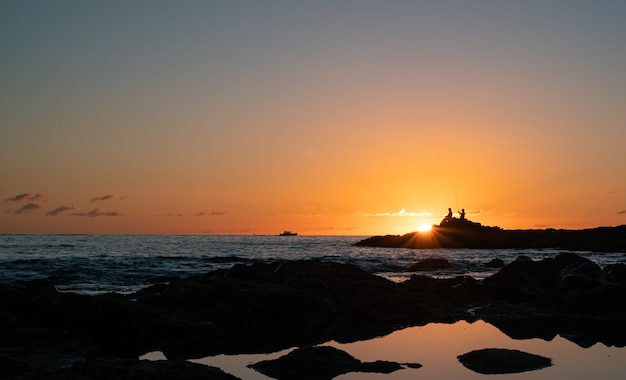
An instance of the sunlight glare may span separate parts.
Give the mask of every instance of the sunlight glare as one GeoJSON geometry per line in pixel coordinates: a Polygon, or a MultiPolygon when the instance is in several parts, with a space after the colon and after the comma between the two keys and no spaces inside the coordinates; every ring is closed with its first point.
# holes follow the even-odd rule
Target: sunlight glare
{"type": "Polygon", "coordinates": [[[432,226],[428,224],[422,224],[418,227],[418,231],[421,232],[427,232],[431,230],[432,226]]]}

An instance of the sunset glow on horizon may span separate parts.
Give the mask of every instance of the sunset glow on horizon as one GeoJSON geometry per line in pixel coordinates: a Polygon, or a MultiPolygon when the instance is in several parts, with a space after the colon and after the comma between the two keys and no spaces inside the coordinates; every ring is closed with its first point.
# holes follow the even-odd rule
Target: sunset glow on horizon
{"type": "Polygon", "coordinates": [[[507,228],[585,228],[626,224],[626,84],[625,3],[616,1],[579,2],[559,1],[498,2],[494,1],[372,2],[368,1],[154,2],[8,1],[0,5],[0,80],[0,233],[277,234],[288,229],[303,235],[355,235],[400,234],[438,224],[449,209],[465,208],[470,221],[507,228]]]}

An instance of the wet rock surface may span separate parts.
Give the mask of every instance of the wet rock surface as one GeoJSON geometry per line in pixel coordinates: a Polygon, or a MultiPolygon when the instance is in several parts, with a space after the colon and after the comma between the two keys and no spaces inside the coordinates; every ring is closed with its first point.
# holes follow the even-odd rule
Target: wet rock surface
{"type": "MultiPolygon", "coordinates": [[[[302,348],[292,351],[286,355],[274,360],[262,361],[249,366],[269,377],[281,380],[312,379],[320,380],[333,378],[342,374],[351,372],[390,373],[404,368],[402,364],[388,361],[362,362],[345,352],[329,346],[320,346],[302,348]]],[[[418,368],[422,366],[414,363],[408,364],[413,368],[418,368]]]]}
{"type": "MultiPolygon", "coordinates": [[[[599,342],[611,346],[626,347],[626,328],[622,322],[626,314],[626,286],[624,265],[602,267],[571,253],[536,261],[521,257],[482,281],[463,276],[446,279],[437,279],[415,274],[406,282],[396,283],[366,272],[352,265],[314,261],[238,264],[230,269],[220,270],[187,279],[173,279],[169,284],[157,284],[130,295],[111,294],[92,296],[58,292],[47,283],[37,282],[0,286],[0,370],[4,377],[17,379],[62,378],[80,379],[125,378],[151,368],[173,366],[183,360],[211,355],[272,352],[293,347],[310,347],[332,340],[344,343],[385,335],[403,327],[442,322],[485,320],[515,339],[537,337],[550,340],[558,334],[585,348],[599,342]],[[162,351],[170,361],[157,364],[142,363],[136,358],[150,351],[162,351]],[[118,369],[124,376],[112,376],[118,369]]],[[[179,369],[192,372],[197,370],[196,366],[179,369]]]]}
{"type": "Polygon", "coordinates": [[[459,356],[458,359],[464,366],[476,372],[483,374],[506,374],[523,372],[545,368],[552,365],[551,359],[517,350],[499,349],[492,348],[473,351],[459,356]]]}

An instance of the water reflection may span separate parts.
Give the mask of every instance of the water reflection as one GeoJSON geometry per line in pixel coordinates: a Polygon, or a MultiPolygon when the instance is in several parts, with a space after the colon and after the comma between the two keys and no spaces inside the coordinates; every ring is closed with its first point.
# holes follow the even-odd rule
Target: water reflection
{"type": "MultiPolygon", "coordinates": [[[[397,331],[383,337],[358,342],[343,344],[332,341],[324,344],[338,348],[363,361],[388,360],[398,362],[416,362],[422,364],[422,369],[405,369],[389,374],[352,373],[339,376],[336,380],[376,379],[380,380],[413,379],[417,378],[428,379],[509,379],[514,380],[569,379],[578,379],[601,378],[606,380],[623,379],[626,375],[626,348],[608,347],[600,342],[586,349],[558,335],[551,340],[537,339],[513,340],[495,327],[483,321],[471,323],[462,321],[452,324],[440,324],[434,323],[419,327],[412,327],[397,331]],[[551,358],[554,366],[545,369],[515,374],[499,375],[482,375],[465,368],[457,359],[458,355],[482,348],[498,348],[515,349],[551,358]]],[[[259,361],[277,358],[288,353],[290,349],[271,354],[239,355],[222,355],[195,360],[196,362],[221,368],[225,371],[246,380],[270,379],[246,366],[259,361]]]]}

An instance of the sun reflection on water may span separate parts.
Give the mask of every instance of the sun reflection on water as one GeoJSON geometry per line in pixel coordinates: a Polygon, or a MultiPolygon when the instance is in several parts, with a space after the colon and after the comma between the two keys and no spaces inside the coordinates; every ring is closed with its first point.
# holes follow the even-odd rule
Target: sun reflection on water
{"type": "Polygon", "coordinates": [[[416,378],[437,379],[497,379],[501,378],[522,380],[559,379],[588,379],[600,375],[604,379],[622,379],[626,374],[626,348],[607,347],[601,344],[585,349],[561,337],[557,337],[550,342],[539,339],[513,340],[493,326],[483,321],[471,323],[462,321],[452,324],[429,324],[425,326],[409,328],[375,339],[347,344],[330,343],[328,344],[348,352],[362,361],[387,360],[401,362],[418,362],[424,366],[419,369],[405,369],[385,376],[379,375],[365,377],[357,373],[346,374],[335,378],[339,380],[364,379],[412,379],[416,378]],[[485,375],[476,373],[464,367],[457,359],[458,355],[482,348],[498,348],[515,349],[551,358],[554,366],[540,370],[506,375],[485,375]]]}

